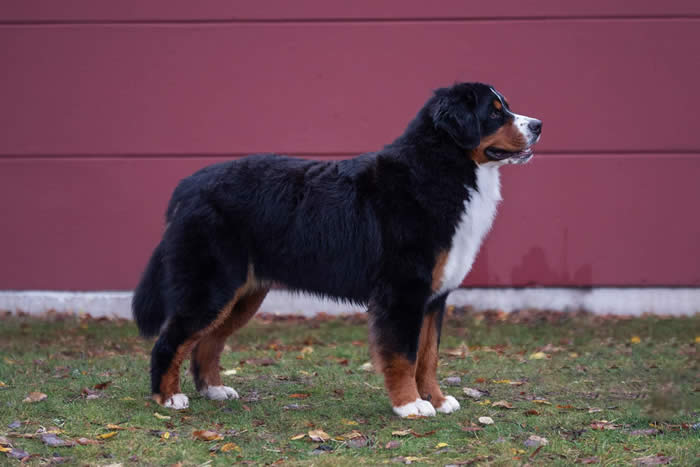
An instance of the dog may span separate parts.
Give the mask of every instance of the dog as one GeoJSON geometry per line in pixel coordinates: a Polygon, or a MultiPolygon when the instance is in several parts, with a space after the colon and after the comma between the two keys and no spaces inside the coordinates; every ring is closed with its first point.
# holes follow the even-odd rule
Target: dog
{"type": "Polygon", "coordinates": [[[132,301],[133,316],[143,336],[159,335],[151,354],[151,388],[154,401],[163,406],[179,410],[188,407],[188,397],[180,392],[180,365],[191,354],[191,370],[197,390],[205,397],[215,400],[238,398],[236,390],[222,384],[218,362],[227,337],[253,317],[272,285],[368,306],[370,351],[375,368],[382,373],[393,411],[400,416],[431,416],[460,409],[457,399],[442,392],[435,377],[446,296],[463,282],[490,227],[500,201],[499,166],[529,162],[541,133],[542,121],[514,113],[502,93],[483,83],[460,83],[436,90],[401,136],[379,151],[340,161],[314,161],[269,154],[248,156],[238,160],[208,166],[179,182],[166,210],[166,228],[145,269],[132,301]]]}

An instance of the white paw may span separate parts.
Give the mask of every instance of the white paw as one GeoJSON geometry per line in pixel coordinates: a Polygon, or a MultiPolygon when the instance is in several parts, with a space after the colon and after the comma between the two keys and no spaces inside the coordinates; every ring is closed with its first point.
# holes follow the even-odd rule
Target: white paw
{"type": "Polygon", "coordinates": [[[209,386],[206,388],[201,390],[200,394],[205,397],[212,400],[217,400],[238,399],[239,397],[238,393],[232,388],[227,386],[209,386]]]}
{"type": "Polygon", "coordinates": [[[394,412],[401,417],[406,417],[411,415],[422,416],[435,416],[436,414],[434,407],[427,401],[426,401],[419,398],[415,401],[398,407],[393,407],[394,412]]]}
{"type": "Polygon", "coordinates": [[[188,397],[183,394],[179,393],[175,394],[165,401],[163,405],[164,407],[179,410],[188,408],[189,404],[188,401],[188,397]]]}
{"type": "Polygon", "coordinates": [[[437,408],[437,411],[443,413],[451,413],[460,409],[460,405],[458,401],[452,396],[447,395],[445,400],[440,407],[437,408]]]}

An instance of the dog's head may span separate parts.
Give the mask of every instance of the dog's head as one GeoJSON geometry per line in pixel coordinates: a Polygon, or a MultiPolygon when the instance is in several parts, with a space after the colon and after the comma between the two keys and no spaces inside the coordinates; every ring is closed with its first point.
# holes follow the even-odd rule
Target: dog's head
{"type": "Polygon", "coordinates": [[[437,129],[446,132],[457,145],[466,150],[477,164],[486,164],[525,163],[533,157],[532,146],[540,139],[542,121],[514,113],[505,97],[489,85],[478,83],[460,83],[448,88],[438,89],[430,105],[430,114],[437,129]]]}

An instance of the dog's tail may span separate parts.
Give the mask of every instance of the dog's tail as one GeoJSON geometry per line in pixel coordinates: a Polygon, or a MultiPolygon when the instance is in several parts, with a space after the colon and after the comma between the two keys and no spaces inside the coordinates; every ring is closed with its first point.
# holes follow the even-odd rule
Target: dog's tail
{"type": "Polygon", "coordinates": [[[152,255],[137,287],[134,292],[132,303],[132,311],[134,319],[142,336],[153,336],[158,334],[167,317],[163,289],[164,273],[162,243],[157,246],[152,255]]]}

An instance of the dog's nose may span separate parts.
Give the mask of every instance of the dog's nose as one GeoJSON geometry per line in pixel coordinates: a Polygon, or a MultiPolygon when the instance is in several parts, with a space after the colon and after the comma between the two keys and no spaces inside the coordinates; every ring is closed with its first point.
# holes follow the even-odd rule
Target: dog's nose
{"type": "Polygon", "coordinates": [[[533,119],[528,123],[528,127],[534,134],[538,135],[541,133],[542,123],[540,120],[533,119]]]}

